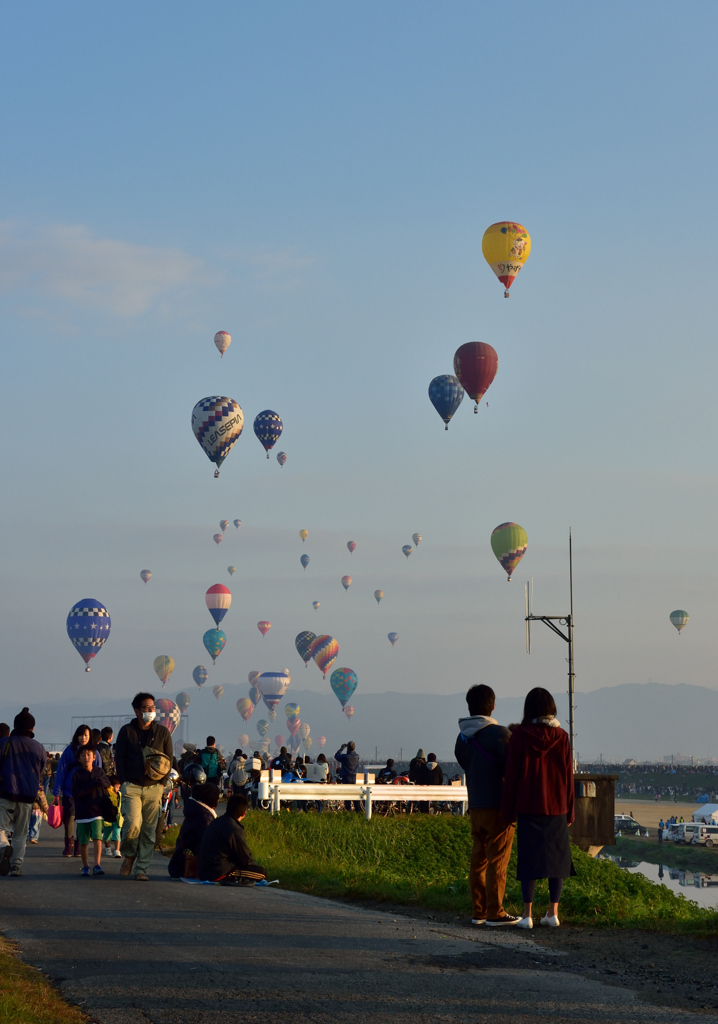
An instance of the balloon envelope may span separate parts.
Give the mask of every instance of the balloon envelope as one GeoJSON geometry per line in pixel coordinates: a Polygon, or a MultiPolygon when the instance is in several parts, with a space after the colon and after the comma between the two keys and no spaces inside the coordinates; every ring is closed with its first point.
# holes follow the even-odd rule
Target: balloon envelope
{"type": "Polygon", "coordinates": [[[269,458],[269,452],[281,435],[283,430],[283,424],[280,416],[275,412],[271,410],[264,410],[257,415],[254,421],[254,433],[267,452],[267,458],[269,458]]]}
{"type": "Polygon", "coordinates": [[[261,620],[257,623],[257,627],[264,637],[271,627],[271,623],[266,620],[261,620]]]}
{"type": "Polygon", "coordinates": [[[143,569],[140,573],[141,578],[145,584],[146,584],[152,575],[151,571],[147,569],[143,569]]]}
{"type": "Polygon", "coordinates": [[[284,712],[287,720],[292,720],[298,717],[300,713],[300,705],[294,702],[290,702],[284,706],[284,712]]]}
{"type": "Polygon", "coordinates": [[[413,533],[412,538],[414,545],[418,547],[422,540],[422,536],[418,533],[413,533]]]}
{"type": "Polygon", "coordinates": [[[218,546],[222,541],[223,539],[223,534],[221,533],[217,533],[212,536],[214,541],[218,546]]]}
{"type": "Polygon", "coordinates": [[[482,239],[482,252],[487,262],[505,288],[504,295],[509,298],[509,289],[528,258],[531,250],[531,240],[526,228],[515,222],[504,221],[496,223],[487,228],[482,239]]]}
{"type": "Polygon", "coordinates": [[[314,640],[310,649],[310,654],[325,678],[328,671],[334,663],[338,654],[339,646],[337,641],[329,635],[321,635],[314,640]]]}
{"type": "Polygon", "coordinates": [[[249,688],[249,698],[255,706],[258,704],[261,699],[261,694],[258,688],[254,685],[249,688]]]}
{"type": "Polygon", "coordinates": [[[273,710],[284,696],[291,681],[290,675],[285,671],[283,672],[264,672],[257,679],[256,684],[262,695],[263,700],[267,708],[273,710]]]}
{"type": "Polygon", "coordinates": [[[347,547],[350,553],[353,553],[356,548],[356,544],[354,541],[351,541],[347,542],[347,547]]]}
{"type": "Polygon", "coordinates": [[[351,719],[354,713],[354,706],[347,706],[343,708],[344,713],[348,719],[351,719]]]}
{"type": "Polygon", "coordinates": [[[89,661],[93,659],[108,639],[111,628],[111,621],[109,613],[104,605],[95,599],[82,599],[71,608],[66,621],[66,628],[69,639],[82,658],[86,665],[85,671],[90,671],[89,661]]]}
{"type": "Polygon", "coordinates": [[[203,637],[203,642],[206,649],[212,658],[214,664],[218,656],[224,648],[226,641],[226,637],[222,630],[215,629],[211,629],[206,631],[203,637]]]}
{"type": "Polygon", "coordinates": [[[684,610],[679,609],[670,613],[670,621],[680,634],[681,629],[682,630],[689,620],[689,614],[684,610]]]}
{"type": "Polygon", "coordinates": [[[513,572],[523,556],[527,548],[528,541],[526,532],[520,525],[512,522],[506,522],[495,528],[491,535],[491,546],[495,556],[507,573],[509,582],[513,572]]]}
{"type": "Polygon", "coordinates": [[[259,676],[260,672],[254,670],[249,673],[248,677],[248,681],[250,685],[254,684],[256,680],[259,676]]]}
{"type": "Polygon", "coordinates": [[[229,333],[225,331],[218,331],[214,336],[214,343],[222,358],[224,353],[231,343],[231,337],[229,333]]]}
{"type": "Polygon", "coordinates": [[[192,413],[192,430],[208,458],[219,468],[242,433],[244,422],[242,410],[234,400],[223,396],[210,396],[199,401],[195,406],[192,413]]]}
{"type": "Polygon", "coordinates": [[[238,712],[245,722],[247,722],[251,716],[254,710],[254,704],[250,698],[246,697],[237,700],[236,705],[238,712]]]}
{"type": "Polygon", "coordinates": [[[435,409],[444,422],[446,431],[450,421],[462,402],[464,395],[464,390],[456,376],[447,374],[436,376],[431,382],[428,391],[430,400],[435,409]]]}
{"type": "Polygon", "coordinates": [[[395,632],[391,632],[388,634],[388,638],[393,647],[395,645],[399,637],[399,634],[395,632]]]}
{"type": "Polygon", "coordinates": [[[247,747],[249,740],[249,736],[243,733],[238,735],[238,743],[241,748],[247,747]]]}
{"type": "Polygon", "coordinates": [[[237,528],[241,525],[241,520],[237,519],[236,518],[233,522],[233,523],[236,529],[237,528]]]}
{"type": "Polygon", "coordinates": [[[308,536],[308,531],[305,529],[301,529],[299,532],[300,537],[304,543],[308,536]]]}
{"type": "Polygon", "coordinates": [[[357,687],[358,683],[358,679],[356,673],[352,670],[348,668],[337,668],[332,673],[330,680],[330,686],[342,705],[343,708],[351,698],[357,687]]]}
{"type": "Polygon", "coordinates": [[[310,631],[301,631],[295,639],[295,648],[306,665],[312,657],[310,652],[312,643],[316,639],[316,635],[310,631]]]}
{"type": "Polygon", "coordinates": [[[182,713],[184,713],[190,704],[190,697],[188,693],[184,692],[180,692],[175,699],[177,705],[182,713]]]}
{"type": "Polygon", "coordinates": [[[230,590],[226,586],[219,584],[215,584],[206,591],[205,600],[208,609],[217,626],[220,624],[229,609],[231,605],[232,597],[230,590]]]}
{"type": "Polygon", "coordinates": [[[222,685],[215,685],[212,690],[213,694],[218,701],[222,695],[224,691],[222,685]]]}
{"type": "Polygon", "coordinates": [[[208,677],[208,672],[204,666],[198,665],[193,671],[192,675],[195,683],[201,689],[208,677]]]}
{"type": "Polygon", "coordinates": [[[281,468],[287,462],[287,456],[285,452],[280,451],[276,457],[281,468]]]}
{"type": "Polygon", "coordinates": [[[310,734],[310,726],[306,723],[301,724],[300,732],[301,738],[306,741],[310,734]]]}
{"type": "Polygon", "coordinates": [[[278,734],[274,737],[274,741],[277,748],[281,748],[285,743],[285,738],[283,734],[278,734]]]}
{"type": "Polygon", "coordinates": [[[407,558],[412,554],[413,548],[412,546],[407,544],[407,545],[402,546],[402,551],[407,558]]]}
{"type": "Polygon", "coordinates": [[[301,720],[297,717],[291,719],[287,719],[287,728],[289,732],[292,737],[296,735],[299,731],[301,727],[301,720]]]}
{"type": "Polygon", "coordinates": [[[341,584],[347,592],[352,583],[352,579],[350,576],[346,575],[341,579],[341,584]]]}
{"type": "Polygon", "coordinates": [[[179,706],[174,702],[167,698],[160,698],[155,701],[155,705],[157,712],[156,719],[157,723],[165,727],[172,734],[179,723],[181,716],[181,711],[179,706]]]}
{"type": "Polygon", "coordinates": [[[479,342],[470,342],[461,346],[454,355],[454,366],[455,372],[463,387],[475,404],[474,412],[478,412],[478,405],[494,379],[498,369],[498,355],[491,345],[479,342]]]}
{"type": "Polygon", "coordinates": [[[378,604],[379,604],[384,596],[384,592],[381,590],[377,590],[374,592],[374,596],[378,604]]]}
{"type": "Polygon", "coordinates": [[[305,552],[300,558],[300,562],[305,571],[310,561],[309,557],[305,552]]]}
{"type": "Polygon", "coordinates": [[[229,566],[228,565],[227,570],[231,577],[232,576],[233,576],[236,571],[236,567],[234,566],[229,566]]]}
{"type": "Polygon", "coordinates": [[[316,738],[316,739],[318,747],[321,749],[325,746],[326,742],[326,737],[322,736],[320,736],[316,738]]]}
{"type": "Polygon", "coordinates": [[[155,672],[164,686],[174,670],[175,664],[172,658],[166,655],[162,655],[154,658],[153,667],[155,672]]]}
{"type": "Polygon", "coordinates": [[[319,609],[320,605],[320,601],[314,601],[313,600],[312,605],[315,611],[319,609]]]}

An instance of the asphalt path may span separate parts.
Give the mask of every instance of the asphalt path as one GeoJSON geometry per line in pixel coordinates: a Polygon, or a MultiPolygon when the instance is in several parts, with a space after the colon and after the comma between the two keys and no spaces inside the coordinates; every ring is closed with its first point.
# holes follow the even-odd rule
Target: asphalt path
{"type": "Polygon", "coordinates": [[[186,884],[168,879],[165,859],[156,853],[147,884],[119,877],[119,860],[107,860],[105,877],[80,878],[80,859],[62,859],[60,837],[43,824],[40,846],[29,847],[22,878],[0,878],[0,930],[17,943],[25,960],[57,981],[65,995],[101,1024],[233,1024],[247,1021],[396,1024],[427,1024],[439,1021],[498,1024],[550,1019],[555,1024],[611,1024],[718,1021],[718,1017],[642,1003],[632,991],[570,973],[566,953],[551,949],[550,936],[461,926],[368,910],[278,889],[236,889],[186,884]]]}

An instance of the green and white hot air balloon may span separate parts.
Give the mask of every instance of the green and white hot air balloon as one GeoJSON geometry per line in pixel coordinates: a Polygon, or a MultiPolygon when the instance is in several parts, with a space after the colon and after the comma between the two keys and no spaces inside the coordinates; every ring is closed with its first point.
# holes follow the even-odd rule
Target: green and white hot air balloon
{"type": "Polygon", "coordinates": [[[507,573],[509,583],[513,572],[526,551],[528,543],[527,533],[519,524],[512,522],[505,522],[496,527],[491,534],[491,545],[494,555],[507,573]]]}
{"type": "Polygon", "coordinates": [[[680,634],[680,632],[685,626],[689,620],[689,615],[685,610],[677,609],[670,613],[670,620],[672,624],[680,634]]]}

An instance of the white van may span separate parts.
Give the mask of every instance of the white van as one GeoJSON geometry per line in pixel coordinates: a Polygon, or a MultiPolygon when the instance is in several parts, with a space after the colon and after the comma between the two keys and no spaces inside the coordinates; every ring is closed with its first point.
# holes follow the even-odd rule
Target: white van
{"type": "Polygon", "coordinates": [[[718,825],[706,825],[696,823],[696,831],[693,838],[693,842],[697,844],[702,844],[711,847],[718,844],[718,825]]]}
{"type": "Polygon", "coordinates": [[[694,822],[686,822],[678,824],[674,839],[675,843],[692,843],[696,834],[701,827],[706,827],[694,822]]]}

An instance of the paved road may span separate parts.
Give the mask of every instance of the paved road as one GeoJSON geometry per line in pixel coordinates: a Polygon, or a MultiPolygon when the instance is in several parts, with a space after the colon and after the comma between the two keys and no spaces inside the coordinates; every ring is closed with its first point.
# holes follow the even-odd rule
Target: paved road
{"type": "Polygon", "coordinates": [[[310,1021],[320,1024],[433,1024],[437,1021],[501,1024],[552,1019],[552,1024],[619,1024],[675,1022],[718,1024],[718,1017],[643,1004],[630,992],[560,970],[567,957],[516,931],[489,932],[359,909],[275,888],[244,890],[186,885],[168,879],[165,860],[156,854],[149,884],[118,877],[119,861],[109,861],[105,878],[79,878],[79,861],[60,858],[60,839],[44,825],[41,846],[29,849],[22,879],[0,878],[0,929],[18,943],[26,960],[60,982],[65,993],[101,1024],[224,1024],[260,1020],[280,1024],[310,1021]]]}

